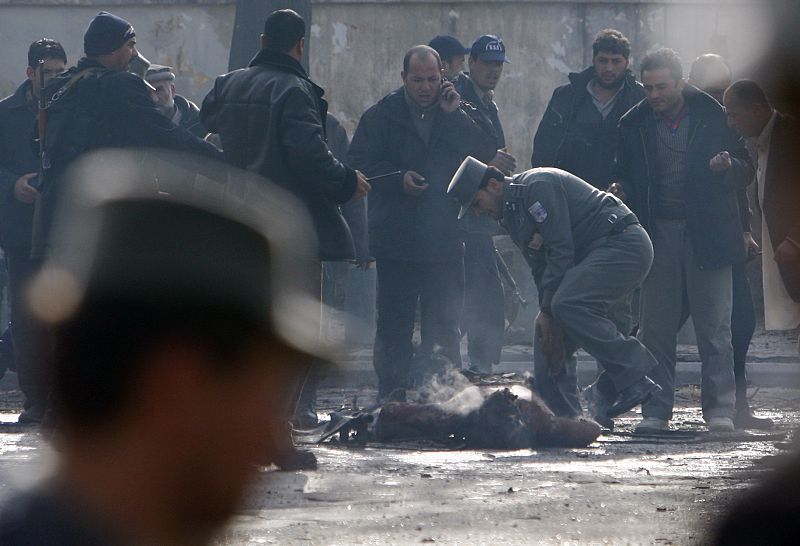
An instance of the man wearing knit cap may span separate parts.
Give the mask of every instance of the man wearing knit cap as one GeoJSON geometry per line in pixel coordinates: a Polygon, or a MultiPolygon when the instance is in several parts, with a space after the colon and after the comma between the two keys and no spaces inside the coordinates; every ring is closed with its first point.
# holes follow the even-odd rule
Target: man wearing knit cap
{"type": "Polygon", "coordinates": [[[208,133],[200,122],[200,111],[196,104],[182,96],[177,94],[175,83],[176,77],[171,67],[154,64],[150,64],[145,76],[145,81],[153,87],[152,97],[154,102],[163,115],[177,125],[183,127],[199,138],[204,138],[208,133]]]}
{"type": "Polygon", "coordinates": [[[184,128],[174,124],[160,113],[154,104],[151,95],[153,88],[140,78],[125,71],[130,62],[138,56],[135,31],[129,22],[110,13],[100,12],[93,18],[84,35],[85,56],[79,60],[78,64],[51,81],[46,90],[46,96],[49,102],[46,134],[46,150],[51,167],[46,174],[42,198],[36,203],[39,209],[34,229],[32,254],[42,256],[46,253],[47,241],[53,206],[60,191],[58,181],[72,161],[85,152],[93,149],[111,147],[155,147],[195,153],[221,160],[221,154],[214,146],[194,136],[184,128]]]}

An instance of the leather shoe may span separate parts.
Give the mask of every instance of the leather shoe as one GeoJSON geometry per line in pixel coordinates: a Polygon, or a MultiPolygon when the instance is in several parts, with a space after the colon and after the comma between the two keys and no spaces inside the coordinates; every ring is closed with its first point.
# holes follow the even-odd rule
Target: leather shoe
{"type": "Polygon", "coordinates": [[[583,391],[584,398],[587,404],[587,408],[593,420],[608,430],[613,430],[614,426],[614,421],[608,415],[608,410],[613,403],[599,392],[594,384],[586,387],[583,391]]]}
{"type": "Polygon", "coordinates": [[[745,429],[766,430],[774,428],[774,421],[769,418],[764,418],[753,415],[752,410],[748,407],[737,410],[734,420],[735,429],[745,429]]]}
{"type": "Polygon", "coordinates": [[[612,418],[622,414],[645,402],[654,394],[662,390],[660,386],[652,381],[649,377],[645,376],[630,386],[620,391],[619,395],[616,401],[607,411],[607,415],[612,418]]]}

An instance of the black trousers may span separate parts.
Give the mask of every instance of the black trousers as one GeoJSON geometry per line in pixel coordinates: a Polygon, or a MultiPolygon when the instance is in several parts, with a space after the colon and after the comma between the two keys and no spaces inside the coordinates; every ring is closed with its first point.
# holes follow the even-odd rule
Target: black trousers
{"type": "Polygon", "coordinates": [[[46,404],[52,381],[50,371],[47,367],[50,338],[47,334],[45,326],[30,314],[24,302],[24,293],[26,286],[42,265],[40,260],[30,258],[29,249],[6,249],[6,257],[9,279],[9,293],[11,308],[12,333],[19,385],[25,397],[25,409],[35,405],[43,408],[46,404]]]}
{"type": "Polygon", "coordinates": [[[465,300],[461,324],[461,332],[467,336],[470,365],[480,371],[491,372],[491,366],[500,362],[505,325],[505,305],[503,289],[497,264],[494,242],[490,234],[468,234],[466,238],[464,263],[465,275],[465,300]]]}
{"type": "Polygon", "coordinates": [[[755,328],[755,313],[749,281],[746,272],[746,263],[735,264],[732,269],[733,291],[731,329],[736,390],[736,408],[747,407],[747,387],[746,360],[749,347],[755,328]]]}
{"type": "Polygon", "coordinates": [[[385,395],[397,388],[406,388],[409,384],[409,376],[415,355],[412,341],[417,306],[419,302],[421,323],[421,343],[416,356],[437,354],[444,357],[457,367],[461,366],[459,324],[464,295],[464,266],[462,260],[445,262],[416,262],[380,259],[377,259],[377,325],[373,356],[373,362],[379,384],[379,395],[385,395]]]}

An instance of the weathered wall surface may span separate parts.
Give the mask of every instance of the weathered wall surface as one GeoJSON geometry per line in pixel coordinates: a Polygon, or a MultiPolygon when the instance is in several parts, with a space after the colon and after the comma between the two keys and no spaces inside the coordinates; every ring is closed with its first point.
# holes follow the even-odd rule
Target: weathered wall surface
{"type": "MultiPolygon", "coordinates": [[[[407,1],[316,0],[310,33],[311,71],[314,78],[327,89],[332,111],[351,133],[364,109],[399,85],[403,52],[410,46],[426,42],[437,33],[451,33],[467,44],[482,33],[496,33],[505,40],[512,63],[507,66],[496,94],[510,149],[520,160],[523,167],[528,165],[532,137],[553,89],[566,81],[567,72],[583,69],[591,60],[590,46],[594,33],[605,27],[617,27],[633,41],[635,67],[646,51],[663,45],[676,48],[688,64],[698,54],[713,51],[726,55],[739,73],[760,54],[769,34],[769,0],[651,0],[604,2],[591,0],[511,1],[507,0],[407,1]]],[[[28,43],[44,35],[62,41],[72,62],[82,54],[82,34],[90,18],[102,8],[131,20],[137,30],[140,51],[152,61],[177,67],[179,91],[200,102],[218,73],[226,72],[235,11],[233,0],[147,0],[140,2],[121,0],[27,0],[0,0],[0,42],[4,49],[0,61],[0,94],[7,95],[23,80],[28,43]]]]}

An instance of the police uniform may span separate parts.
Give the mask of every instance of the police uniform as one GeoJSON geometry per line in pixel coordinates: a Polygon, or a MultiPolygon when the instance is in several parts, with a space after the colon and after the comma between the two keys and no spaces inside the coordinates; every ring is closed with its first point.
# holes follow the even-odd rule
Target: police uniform
{"type": "MultiPolygon", "coordinates": [[[[553,168],[531,169],[505,181],[501,222],[531,267],[539,294],[540,309],[555,319],[563,331],[567,362],[559,371],[551,373],[538,335],[534,341],[534,369],[536,389],[555,413],[562,416],[576,416],[582,413],[578,395],[576,351],[580,346],[599,361],[603,369],[595,386],[606,400],[612,401],[644,380],[647,372],[656,365],[655,359],[637,339],[625,335],[609,317],[609,309],[639,285],[648,273],[653,257],[652,243],[633,213],[617,198],[564,171],[553,168]]],[[[458,184],[458,172],[450,188],[458,184]]],[[[471,199],[462,201],[462,205],[469,206],[471,199]]]]}

